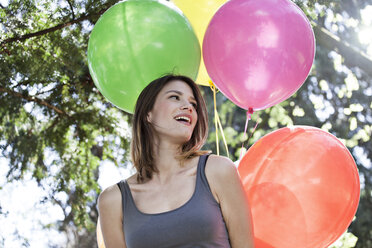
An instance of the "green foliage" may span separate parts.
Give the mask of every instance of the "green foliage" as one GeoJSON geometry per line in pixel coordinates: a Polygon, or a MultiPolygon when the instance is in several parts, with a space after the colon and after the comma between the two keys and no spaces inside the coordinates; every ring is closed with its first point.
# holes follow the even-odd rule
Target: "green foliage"
{"type": "MultiPolygon", "coordinates": [[[[8,174],[8,181],[20,180],[30,171],[41,187],[47,186],[51,189],[49,200],[57,203],[65,210],[68,206],[72,211],[65,211],[65,220],[58,224],[58,228],[65,230],[70,226],[94,230],[97,217],[96,200],[100,190],[97,183],[100,161],[104,159],[112,160],[116,165],[124,165],[128,159],[129,139],[127,131],[119,125],[128,121],[128,115],[115,108],[102,97],[94,86],[87,67],[86,54],[89,32],[86,27],[89,21],[69,25],[72,16],[82,12],[83,5],[74,4],[73,8],[59,6],[57,2],[11,1],[7,7],[1,9],[1,34],[0,73],[0,131],[2,156],[9,159],[11,165],[8,174]],[[61,191],[69,197],[66,202],[60,202],[54,196],[61,191]],[[66,25],[53,31],[42,31],[61,24],[66,25]],[[32,37],[23,40],[22,35],[37,33],[32,37]],[[6,40],[10,38],[16,38],[16,40],[6,40]]],[[[92,9],[92,16],[107,7],[99,3],[99,9],[92,9]]]]}
{"type": "Polygon", "coordinates": [[[358,238],[354,235],[351,233],[347,232],[343,234],[335,243],[328,247],[331,248],[351,248],[355,247],[355,246],[357,242],[358,238]]]}

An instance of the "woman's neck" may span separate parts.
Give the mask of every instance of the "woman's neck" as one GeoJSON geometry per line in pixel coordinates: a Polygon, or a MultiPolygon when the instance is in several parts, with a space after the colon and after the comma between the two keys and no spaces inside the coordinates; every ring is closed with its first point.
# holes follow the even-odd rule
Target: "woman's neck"
{"type": "Polygon", "coordinates": [[[177,156],[180,155],[181,149],[180,145],[162,141],[164,142],[159,142],[155,145],[154,154],[154,163],[157,169],[158,169],[158,173],[154,173],[152,177],[160,182],[165,182],[172,178],[175,174],[179,173],[181,167],[179,159],[177,159],[177,156]]]}

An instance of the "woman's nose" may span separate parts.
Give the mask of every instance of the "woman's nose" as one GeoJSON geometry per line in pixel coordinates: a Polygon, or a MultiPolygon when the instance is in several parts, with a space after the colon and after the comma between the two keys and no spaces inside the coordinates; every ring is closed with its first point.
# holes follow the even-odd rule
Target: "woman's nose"
{"type": "Polygon", "coordinates": [[[186,110],[185,109],[190,111],[191,113],[193,111],[193,107],[191,103],[187,102],[188,103],[183,104],[181,108],[182,110],[186,110]]]}

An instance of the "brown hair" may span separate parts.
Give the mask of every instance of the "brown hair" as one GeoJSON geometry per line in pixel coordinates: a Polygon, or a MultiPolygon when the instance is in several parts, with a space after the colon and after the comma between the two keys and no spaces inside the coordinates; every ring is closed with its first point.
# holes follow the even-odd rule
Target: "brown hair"
{"type": "Polygon", "coordinates": [[[146,178],[151,179],[153,172],[158,172],[158,171],[154,164],[154,153],[153,149],[154,143],[154,128],[147,120],[147,116],[153,107],[157,96],[164,86],[170,82],[176,80],[182,81],[189,85],[192,90],[197,103],[196,111],[198,116],[198,119],[192,135],[189,141],[182,145],[181,154],[177,158],[182,162],[190,158],[208,153],[208,151],[200,151],[208,135],[208,118],[206,106],[204,100],[198,87],[193,80],[185,76],[169,74],[153,81],[143,89],[137,100],[132,125],[132,131],[131,154],[133,164],[137,171],[137,181],[141,182],[146,178]]]}

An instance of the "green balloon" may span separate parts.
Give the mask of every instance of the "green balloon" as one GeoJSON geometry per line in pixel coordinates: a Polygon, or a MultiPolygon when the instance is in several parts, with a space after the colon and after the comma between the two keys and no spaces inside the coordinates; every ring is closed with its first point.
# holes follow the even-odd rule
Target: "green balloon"
{"type": "Polygon", "coordinates": [[[169,73],[181,74],[196,79],[199,66],[201,53],[198,40],[187,18],[173,4],[166,1],[146,0],[128,0],[116,4],[106,11],[99,19],[91,32],[88,47],[88,64],[91,75],[95,84],[101,93],[112,103],[126,112],[133,113],[137,98],[145,86],[153,80],[169,73]]]}

